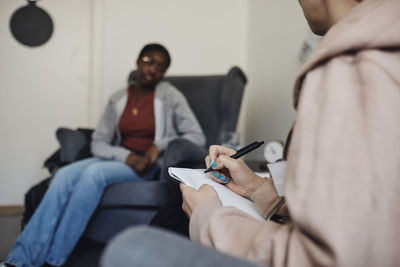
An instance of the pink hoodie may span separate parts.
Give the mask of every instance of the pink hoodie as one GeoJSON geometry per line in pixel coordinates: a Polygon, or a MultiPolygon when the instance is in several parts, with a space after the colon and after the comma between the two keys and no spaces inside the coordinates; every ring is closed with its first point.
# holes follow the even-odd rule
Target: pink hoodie
{"type": "MultiPolygon", "coordinates": [[[[233,207],[223,208],[217,198],[205,200],[195,209],[190,222],[190,232],[191,238],[216,249],[251,261],[260,265],[283,266],[400,266],[400,0],[365,0],[350,11],[344,18],[331,28],[321,43],[305,64],[296,81],[294,91],[294,103],[297,110],[297,117],[289,153],[285,187],[287,206],[291,220],[283,226],[270,221],[259,222],[233,207]]],[[[257,190],[251,197],[265,216],[276,201],[276,195],[265,185],[257,190]]]]}

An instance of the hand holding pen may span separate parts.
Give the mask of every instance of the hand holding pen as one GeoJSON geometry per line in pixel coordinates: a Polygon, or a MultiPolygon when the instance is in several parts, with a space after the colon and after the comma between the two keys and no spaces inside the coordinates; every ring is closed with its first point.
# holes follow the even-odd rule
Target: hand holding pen
{"type": "MultiPolygon", "coordinates": [[[[243,156],[259,147],[265,143],[263,141],[259,142],[256,141],[240,149],[233,154],[232,153],[231,158],[236,159],[238,159],[243,156]]],[[[212,166],[210,167],[203,172],[206,173],[207,173],[213,170],[212,168],[216,166],[212,166]]]]}
{"type": "Polygon", "coordinates": [[[252,171],[240,157],[262,145],[263,142],[256,142],[236,152],[235,150],[225,147],[217,145],[210,146],[209,153],[205,160],[207,168],[212,170],[207,173],[213,180],[219,183],[226,184],[227,187],[233,191],[245,197],[250,198],[250,196],[261,184],[265,182],[265,179],[258,176],[252,171]]]}

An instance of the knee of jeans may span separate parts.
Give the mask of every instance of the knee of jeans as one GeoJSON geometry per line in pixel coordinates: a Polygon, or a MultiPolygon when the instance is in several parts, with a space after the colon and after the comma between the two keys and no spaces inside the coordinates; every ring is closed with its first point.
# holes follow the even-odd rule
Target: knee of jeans
{"type": "Polygon", "coordinates": [[[96,166],[96,164],[89,166],[84,170],[84,172],[82,174],[82,178],[80,181],[81,185],[83,183],[90,186],[96,185],[105,187],[104,186],[106,185],[105,176],[102,170],[96,166]]]}

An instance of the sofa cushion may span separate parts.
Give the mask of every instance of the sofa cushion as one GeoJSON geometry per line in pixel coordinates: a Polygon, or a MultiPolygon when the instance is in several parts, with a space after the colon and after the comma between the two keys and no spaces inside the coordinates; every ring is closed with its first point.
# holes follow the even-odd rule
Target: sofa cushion
{"type": "Polygon", "coordinates": [[[93,131],[92,129],[86,129],[80,128],[76,130],[61,127],[61,128],[57,129],[56,134],[57,139],[60,145],[59,158],[60,162],[68,163],[72,162],[91,156],[90,145],[91,135],[93,131]]]}

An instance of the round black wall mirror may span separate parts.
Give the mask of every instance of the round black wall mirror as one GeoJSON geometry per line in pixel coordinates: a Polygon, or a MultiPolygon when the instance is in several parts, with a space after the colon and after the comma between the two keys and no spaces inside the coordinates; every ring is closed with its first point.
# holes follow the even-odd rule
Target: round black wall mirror
{"type": "Polygon", "coordinates": [[[16,10],[13,14],[10,20],[10,28],[12,33],[16,40],[25,45],[30,46],[38,46],[43,44],[49,40],[53,32],[53,23],[51,18],[47,12],[41,8],[36,6],[36,1],[28,0],[28,4],[16,10]]]}

